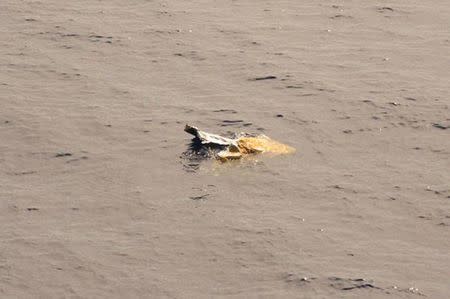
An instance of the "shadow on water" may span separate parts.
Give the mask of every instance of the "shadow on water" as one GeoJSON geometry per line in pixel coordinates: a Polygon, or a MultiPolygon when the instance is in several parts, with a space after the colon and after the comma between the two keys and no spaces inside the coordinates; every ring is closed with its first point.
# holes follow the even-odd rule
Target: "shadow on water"
{"type": "Polygon", "coordinates": [[[217,153],[226,148],[227,147],[215,144],[202,144],[198,138],[193,138],[189,144],[187,150],[182,153],[180,157],[183,168],[186,172],[195,172],[199,170],[201,162],[205,160],[211,159],[216,157],[217,153]]]}

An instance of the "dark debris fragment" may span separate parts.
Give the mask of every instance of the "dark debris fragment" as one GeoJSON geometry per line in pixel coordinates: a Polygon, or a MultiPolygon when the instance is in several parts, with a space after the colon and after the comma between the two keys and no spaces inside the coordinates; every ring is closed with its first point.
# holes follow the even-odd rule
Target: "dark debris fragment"
{"type": "Polygon", "coordinates": [[[433,123],[432,126],[436,128],[443,129],[441,130],[445,130],[449,128],[450,128],[450,125],[447,125],[447,126],[437,123],[433,123]]]}
{"type": "Polygon", "coordinates": [[[258,77],[255,78],[249,80],[251,81],[254,81],[269,80],[277,79],[277,77],[272,75],[268,75],[270,76],[258,77]]]}
{"type": "Polygon", "coordinates": [[[56,154],[55,157],[66,157],[71,156],[74,154],[67,152],[60,152],[56,154]]]}

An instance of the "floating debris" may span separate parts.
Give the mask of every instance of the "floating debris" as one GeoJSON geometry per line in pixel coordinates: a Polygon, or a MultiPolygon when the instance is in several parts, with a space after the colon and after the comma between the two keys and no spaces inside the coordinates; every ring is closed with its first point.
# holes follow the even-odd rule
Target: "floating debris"
{"type": "Polygon", "coordinates": [[[200,200],[207,199],[207,197],[211,194],[206,194],[198,196],[193,196],[189,197],[190,199],[195,200],[200,200]]]}
{"type": "Polygon", "coordinates": [[[60,152],[54,155],[56,156],[53,157],[66,157],[71,156],[74,154],[67,152],[60,152]]]}
{"type": "Polygon", "coordinates": [[[347,278],[333,277],[329,277],[330,285],[332,287],[340,290],[347,291],[357,289],[362,289],[367,288],[383,290],[379,287],[374,285],[372,281],[362,278],[350,279],[352,278],[345,279],[347,278]]]}
{"type": "Polygon", "coordinates": [[[438,123],[433,123],[432,126],[439,129],[445,130],[450,128],[450,125],[445,125],[438,123]]]}
{"type": "Polygon", "coordinates": [[[268,75],[270,76],[258,77],[255,78],[249,80],[251,81],[255,81],[270,80],[277,79],[277,77],[272,75],[268,75]]]}
{"type": "Polygon", "coordinates": [[[389,7],[379,7],[377,10],[380,12],[384,12],[388,11],[393,12],[394,10],[393,8],[389,7]]]}
{"type": "Polygon", "coordinates": [[[295,149],[294,148],[276,141],[264,135],[256,135],[256,136],[243,133],[238,134],[235,138],[229,138],[214,134],[209,133],[202,131],[195,127],[186,124],[185,129],[187,133],[194,135],[201,145],[216,147],[221,151],[219,151],[213,155],[219,160],[224,161],[239,159],[247,155],[261,153],[286,154],[294,153],[295,149]]]}

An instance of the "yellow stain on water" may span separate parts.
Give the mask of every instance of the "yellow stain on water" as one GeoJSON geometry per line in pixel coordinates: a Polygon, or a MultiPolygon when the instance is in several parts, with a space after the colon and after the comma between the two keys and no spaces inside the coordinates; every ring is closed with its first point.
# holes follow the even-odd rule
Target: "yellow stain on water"
{"type": "Polygon", "coordinates": [[[282,154],[291,154],[295,152],[295,148],[292,147],[274,140],[264,135],[254,137],[242,137],[236,140],[236,145],[238,146],[233,145],[229,146],[228,149],[223,151],[218,154],[218,158],[222,161],[224,161],[240,159],[251,154],[261,153],[282,154]]]}
{"type": "Polygon", "coordinates": [[[265,152],[277,154],[290,154],[296,152],[295,148],[282,143],[276,141],[266,136],[262,135],[257,137],[242,137],[238,139],[238,146],[242,153],[259,153],[257,152],[263,153],[265,152]]]}

